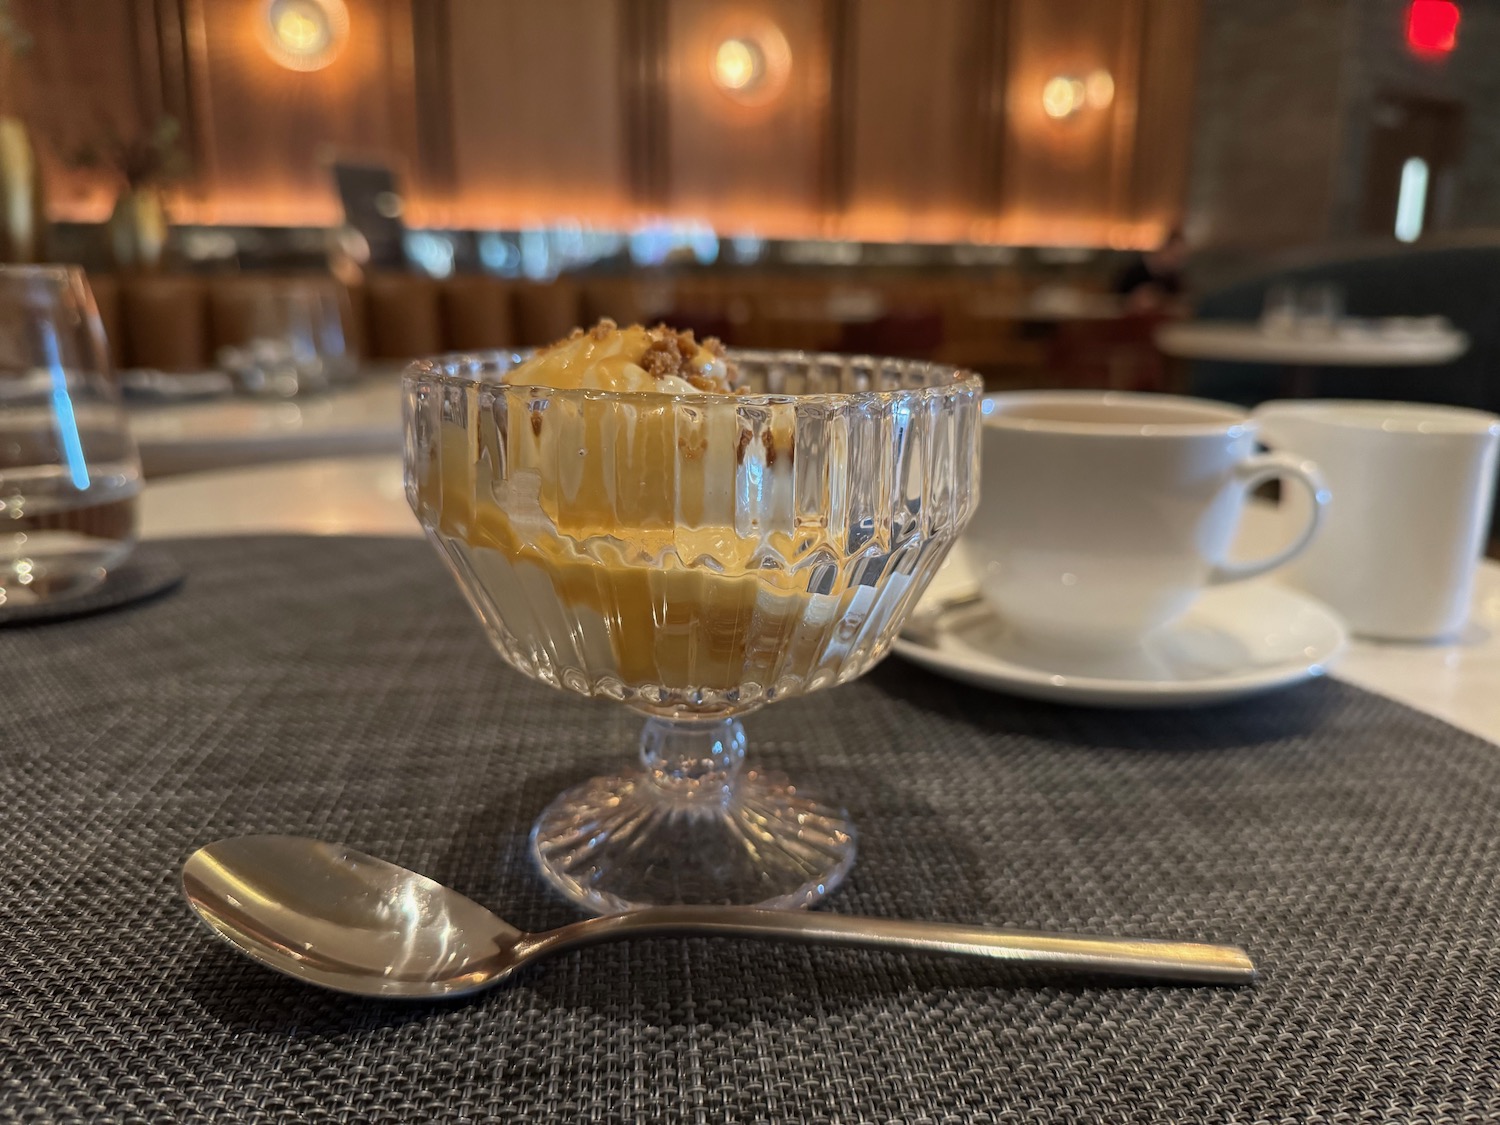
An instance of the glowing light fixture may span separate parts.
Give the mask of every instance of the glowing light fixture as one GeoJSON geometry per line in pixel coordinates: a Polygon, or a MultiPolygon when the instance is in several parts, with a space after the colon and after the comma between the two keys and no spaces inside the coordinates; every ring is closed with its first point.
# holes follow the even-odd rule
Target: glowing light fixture
{"type": "Polygon", "coordinates": [[[1429,166],[1423,158],[1412,156],[1405,161],[1402,168],[1394,230],[1396,239],[1405,242],[1414,242],[1421,234],[1424,222],[1429,180],[1429,166]]]}
{"type": "Polygon", "coordinates": [[[784,91],[790,74],[791,58],[786,39],[775,25],[767,21],[759,21],[748,27],[739,29],[719,42],[710,59],[709,74],[713,82],[726,97],[743,105],[755,106],[769,103],[784,91]]]}
{"type": "Polygon", "coordinates": [[[1047,115],[1055,119],[1065,119],[1078,113],[1086,103],[1087,95],[1087,87],[1084,81],[1075,77],[1058,75],[1048,80],[1042,91],[1042,106],[1047,115]]]}
{"type": "Polygon", "coordinates": [[[341,51],[348,37],[349,17],[344,0],[268,0],[262,27],[262,39],[270,56],[282,66],[299,71],[316,71],[329,65],[341,51]]]}
{"type": "Polygon", "coordinates": [[[1406,36],[1408,45],[1417,53],[1431,55],[1447,54],[1455,48],[1461,15],[1458,5],[1450,0],[1412,0],[1407,9],[1406,36]]]}
{"type": "Polygon", "coordinates": [[[1047,116],[1060,120],[1074,116],[1086,107],[1101,110],[1107,108],[1113,101],[1115,94],[1115,83],[1112,75],[1107,69],[1098,68],[1083,78],[1066,75],[1057,75],[1048,80],[1042,90],[1042,107],[1047,116]]]}
{"type": "Polygon", "coordinates": [[[764,78],[765,66],[764,54],[755,41],[739,38],[730,38],[721,43],[716,52],[713,65],[714,79],[720,87],[728,91],[742,91],[751,89],[764,78]]]}
{"type": "Polygon", "coordinates": [[[1110,72],[1106,69],[1100,68],[1090,73],[1085,80],[1085,91],[1087,103],[1090,107],[1098,109],[1106,108],[1112,103],[1115,93],[1115,82],[1110,72]]]}

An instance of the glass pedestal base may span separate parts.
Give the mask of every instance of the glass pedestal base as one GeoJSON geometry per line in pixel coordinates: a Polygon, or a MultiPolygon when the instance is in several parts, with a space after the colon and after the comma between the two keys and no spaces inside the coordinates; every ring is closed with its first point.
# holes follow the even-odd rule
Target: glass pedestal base
{"type": "Polygon", "coordinates": [[[670,904],[728,904],[783,908],[807,907],[834,890],[853,864],[856,850],[855,832],[845,813],[810,798],[781,776],[741,769],[745,736],[738,720],[649,720],[642,735],[642,771],[590,780],[561,794],[541,815],[532,830],[532,852],[544,877],[565,895],[592,912],[602,914],[670,904]]]}

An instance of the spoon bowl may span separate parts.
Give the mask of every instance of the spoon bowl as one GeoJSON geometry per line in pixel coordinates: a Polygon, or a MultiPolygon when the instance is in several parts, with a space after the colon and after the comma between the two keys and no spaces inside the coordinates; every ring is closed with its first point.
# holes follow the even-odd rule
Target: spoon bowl
{"type": "Polygon", "coordinates": [[[256,836],[227,839],[194,851],[183,867],[182,886],[190,905],[215,932],[246,955],[280,972],[330,989],[363,995],[421,998],[462,995],[498,983],[520,963],[516,951],[524,934],[476,902],[422,875],[337,844],[287,836],[256,836]]]}
{"type": "Polygon", "coordinates": [[[1254,980],[1254,964],[1240,947],[1147,939],[1120,939],[742,907],[661,907],[587,919],[537,935],[522,932],[476,902],[424,876],[341,845],[290,836],[248,836],[220,841],[196,850],[183,865],[182,886],[189,905],[213,931],[244,954],[281,974],[330,990],[370,997],[429,1000],[467,995],[499,984],[525,964],[564,950],[634,936],[683,934],[770,938],[959,955],[1186,983],[1243,984],[1254,980]]]}

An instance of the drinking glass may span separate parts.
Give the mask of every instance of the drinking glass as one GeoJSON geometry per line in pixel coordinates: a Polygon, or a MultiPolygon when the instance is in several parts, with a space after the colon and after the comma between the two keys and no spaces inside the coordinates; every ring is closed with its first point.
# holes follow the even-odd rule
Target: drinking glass
{"type": "Polygon", "coordinates": [[[136,539],[136,500],[141,484],[140,464],[107,359],[108,351],[95,303],[82,270],[63,266],[0,266],[0,604],[16,605],[83,591],[99,583],[128,556],[136,539]]]}
{"type": "Polygon", "coordinates": [[[338,286],[316,282],[279,280],[262,283],[251,291],[244,341],[219,349],[218,362],[247,394],[286,397],[322,391],[354,374],[358,358],[345,333],[344,298],[338,286]]]}
{"type": "Polygon", "coordinates": [[[1260,321],[1261,331],[1270,334],[1286,335],[1294,332],[1300,315],[1298,287],[1287,283],[1277,283],[1269,286],[1265,295],[1260,321]]]}
{"type": "Polygon", "coordinates": [[[1343,288],[1335,283],[1319,282],[1302,285],[1299,293],[1296,325],[1298,332],[1311,336],[1327,336],[1333,334],[1344,316],[1345,306],[1345,297],[1343,288]]]}
{"type": "Polygon", "coordinates": [[[546,879],[576,902],[601,913],[676,902],[807,905],[834,889],[854,861],[856,833],[847,815],[778,776],[742,767],[747,745],[741,717],[765,704],[851,681],[880,660],[976,506],[980,383],[966,372],[923,362],[795,353],[731,352],[747,393],[732,395],[621,393],[503,385],[500,380],[523,355],[493,354],[419,361],[404,376],[408,499],[502,656],[517,669],[553,687],[621,702],[644,716],[639,770],[585,782],[558,797],[534,825],[531,851],[546,879]]]}

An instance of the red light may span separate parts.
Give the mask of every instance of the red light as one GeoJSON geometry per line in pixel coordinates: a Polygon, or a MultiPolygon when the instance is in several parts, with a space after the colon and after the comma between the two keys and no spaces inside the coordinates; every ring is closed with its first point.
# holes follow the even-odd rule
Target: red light
{"type": "Polygon", "coordinates": [[[1446,54],[1454,49],[1461,16],[1459,6],[1450,0],[1412,0],[1408,8],[1406,26],[1406,36],[1408,43],[1413,50],[1424,53],[1446,54]]]}

